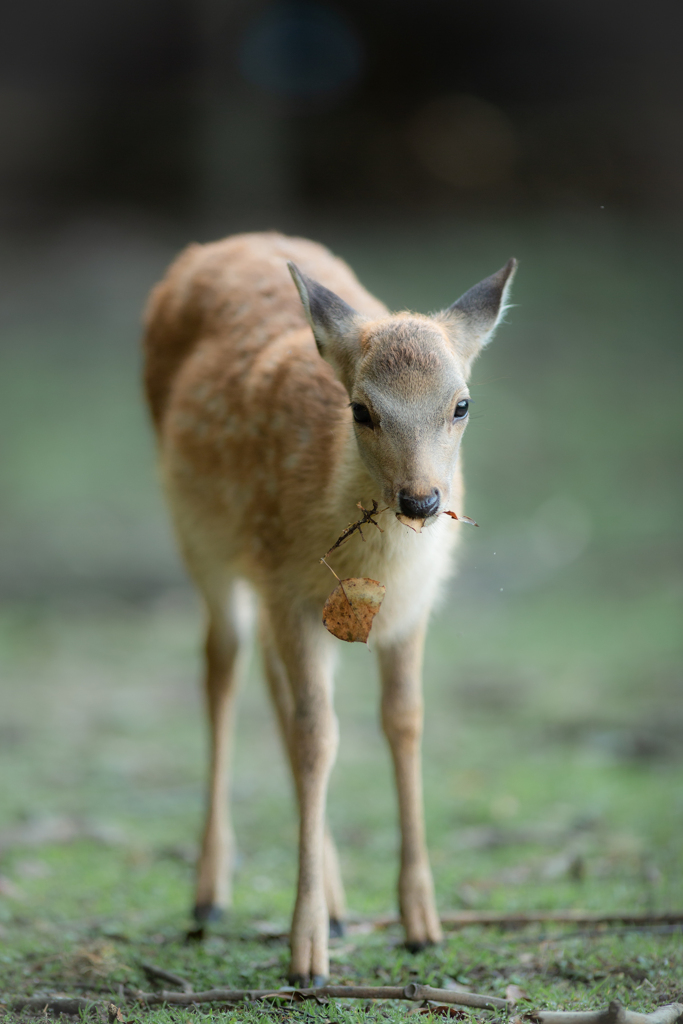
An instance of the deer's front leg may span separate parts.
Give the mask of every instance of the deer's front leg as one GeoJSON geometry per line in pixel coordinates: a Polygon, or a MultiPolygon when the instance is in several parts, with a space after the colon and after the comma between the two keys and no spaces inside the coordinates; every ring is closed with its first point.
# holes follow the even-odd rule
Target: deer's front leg
{"type": "Polygon", "coordinates": [[[205,692],[210,731],[210,763],[207,812],[198,867],[194,915],[199,924],[217,919],[232,902],[232,867],[234,843],[229,808],[228,772],[235,698],[240,667],[238,631],[217,601],[210,613],[210,621],[206,643],[206,663],[205,692]]]}
{"type": "MultiPolygon", "coordinates": [[[[264,660],[264,668],[270,692],[274,703],[285,748],[295,781],[296,780],[295,759],[292,742],[292,725],[294,717],[294,703],[291,686],[284,666],[276,650],[267,616],[262,611],[261,628],[261,638],[264,660]]],[[[329,826],[326,825],[324,843],[324,870],[326,901],[329,919],[329,937],[338,937],[344,934],[345,902],[344,890],[336,847],[329,826]]]]}
{"type": "Polygon", "coordinates": [[[391,749],[395,772],[401,833],[401,860],[398,890],[400,911],[408,947],[417,950],[426,944],[441,941],[442,933],[435,903],[433,884],[425,838],[421,765],[421,746],[423,711],[421,670],[425,628],[421,626],[406,638],[379,649],[379,657],[382,686],[382,725],[391,749]]]}
{"type": "Polygon", "coordinates": [[[287,622],[270,615],[278,651],[289,678],[293,699],[293,715],[290,728],[292,765],[297,791],[300,816],[298,885],[290,939],[291,949],[290,982],[306,984],[310,978],[313,985],[323,984],[329,972],[328,947],[329,924],[325,887],[325,808],[328,782],[338,746],[338,727],[333,708],[330,648],[327,636],[316,618],[288,616],[287,622]]]}

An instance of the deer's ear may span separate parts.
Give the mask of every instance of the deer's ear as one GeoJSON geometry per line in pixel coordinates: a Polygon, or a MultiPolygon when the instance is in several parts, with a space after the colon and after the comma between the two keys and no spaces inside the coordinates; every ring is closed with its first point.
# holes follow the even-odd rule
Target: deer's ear
{"type": "Polygon", "coordinates": [[[501,321],[508,306],[507,301],[511,284],[517,267],[517,261],[511,258],[507,264],[496,273],[483,280],[466,292],[447,309],[440,314],[439,319],[446,324],[454,342],[468,360],[472,360],[484,345],[490,341],[496,328],[501,321]]]}
{"type": "Polygon", "coordinates": [[[360,329],[367,319],[333,292],[301,272],[294,263],[288,261],[288,268],[299,293],[306,317],[312,329],[318,349],[322,357],[332,365],[341,381],[349,391],[355,366],[360,353],[360,329]]]}

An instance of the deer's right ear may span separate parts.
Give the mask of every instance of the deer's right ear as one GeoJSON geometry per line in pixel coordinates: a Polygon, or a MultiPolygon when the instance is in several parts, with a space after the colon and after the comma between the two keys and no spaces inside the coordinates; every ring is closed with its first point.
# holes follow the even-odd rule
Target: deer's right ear
{"type": "Polygon", "coordinates": [[[306,317],[310,325],[321,356],[333,366],[340,381],[350,391],[355,366],[361,352],[359,339],[360,329],[367,319],[333,292],[301,272],[294,263],[288,261],[288,268],[299,293],[306,317]]]}

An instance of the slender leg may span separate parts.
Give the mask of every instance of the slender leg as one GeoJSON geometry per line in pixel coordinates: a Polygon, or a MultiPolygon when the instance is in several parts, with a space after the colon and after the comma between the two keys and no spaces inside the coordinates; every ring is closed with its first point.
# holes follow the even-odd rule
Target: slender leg
{"type": "Polygon", "coordinates": [[[323,856],[324,888],[329,921],[329,934],[331,938],[342,937],[345,932],[346,901],[338,855],[335,843],[327,821],[325,825],[323,856]]]}
{"type": "Polygon", "coordinates": [[[293,714],[289,733],[291,755],[300,812],[298,886],[290,937],[291,951],[290,978],[292,982],[322,984],[329,973],[328,942],[329,926],[324,877],[325,843],[325,806],[328,782],[338,746],[338,726],[332,703],[332,682],[330,645],[317,617],[271,610],[270,619],[275,644],[291,688],[293,714]]]}
{"type": "MultiPolygon", "coordinates": [[[[294,754],[292,746],[292,731],[294,711],[294,699],[284,666],[276,650],[271,636],[266,613],[262,610],[261,631],[261,642],[264,658],[264,667],[269,689],[276,711],[283,741],[290,764],[294,774],[294,754]]],[[[328,824],[325,823],[323,866],[325,895],[329,919],[329,932],[331,937],[343,936],[346,907],[344,890],[336,847],[328,824]]]]}
{"type": "Polygon", "coordinates": [[[426,944],[440,941],[442,934],[435,903],[432,877],[426,848],[421,773],[421,745],[423,710],[421,673],[425,626],[421,625],[408,637],[379,649],[379,658],[382,683],[382,724],[390,746],[393,760],[398,799],[401,836],[401,859],[398,890],[400,910],[409,949],[418,949],[426,944]]]}
{"type": "Polygon", "coordinates": [[[209,614],[205,651],[206,658],[205,697],[209,723],[210,753],[207,812],[198,867],[194,915],[198,922],[217,919],[232,902],[232,870],[234,855],[234,841],[229,809],[229,773],[235,697],[241,667],[243,647],[240,643],[239,614],[238,602],[245,599],[244,591],[237,585],[232,588],[228,606],[217,600],[207,601],[209,614]]]}

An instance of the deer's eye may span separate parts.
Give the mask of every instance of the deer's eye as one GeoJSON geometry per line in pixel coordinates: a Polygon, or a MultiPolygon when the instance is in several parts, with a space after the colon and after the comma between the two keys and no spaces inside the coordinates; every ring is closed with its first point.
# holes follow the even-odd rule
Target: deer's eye
{"type": "Polygon", "coordinates": [[[352,412],[355,422],[372,428],[373,426],[372,420],[368,408],[362,404],[358,403],[351,403],[352,412]]]}
{"type": "Polygon", "coordinates": [[[454,419],[464,418],[468,414],[469,408],[469,400],[462,400],[457,403],[455,408],[454,415],[454,419]]]}

